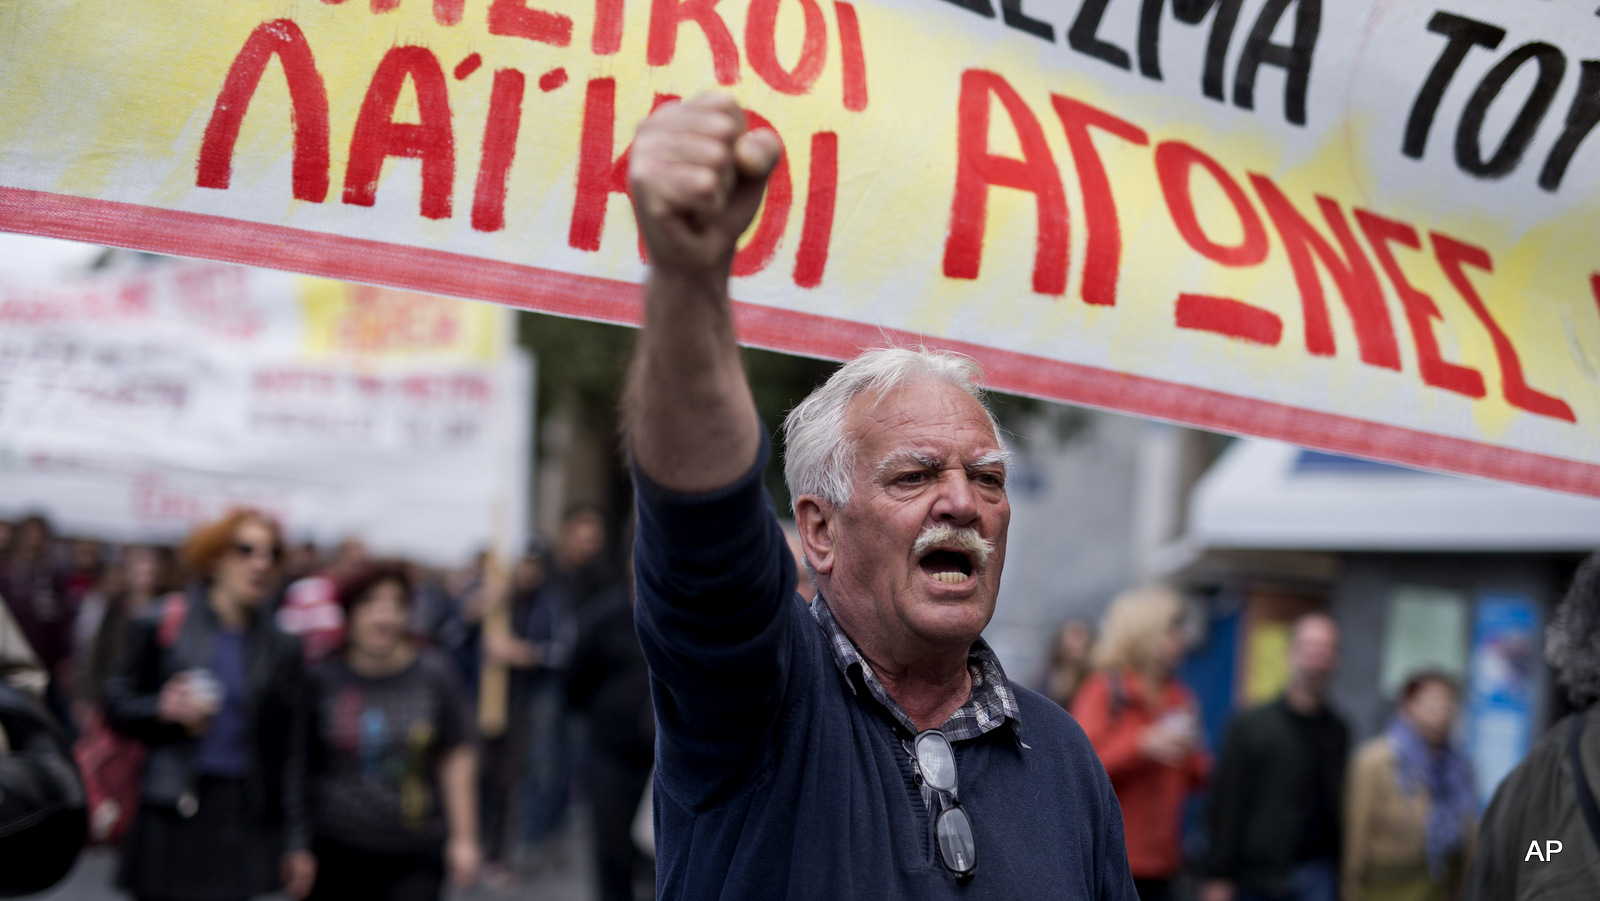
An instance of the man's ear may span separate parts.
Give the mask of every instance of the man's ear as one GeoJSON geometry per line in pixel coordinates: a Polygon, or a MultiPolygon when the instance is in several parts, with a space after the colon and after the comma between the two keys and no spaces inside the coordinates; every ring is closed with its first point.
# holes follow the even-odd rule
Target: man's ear
{"type": "Polygon", "coordinates": [[[796,502],[795,509],[796,525],[805,557],[817,574],[824,576],[832,572],[834,543],[831,528],[831,509],[814,495],[801,495],[796,502]]]}

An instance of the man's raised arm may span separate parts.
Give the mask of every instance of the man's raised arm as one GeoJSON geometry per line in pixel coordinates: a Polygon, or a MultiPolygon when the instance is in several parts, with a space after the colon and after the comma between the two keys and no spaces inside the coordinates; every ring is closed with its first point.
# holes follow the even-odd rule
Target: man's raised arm
{"type": "Polygon", "coordinates": [[[783,151],[773,131],[748,131],[736,101],[725,95],[704,95],[660,108],[641,125],[630,153],[631,194],[637,220],[652,262],[644,293],[644,326],[636,345],[625,403],[626,424],[636,465],[662,488],[688,493],[709,491],[733,483],[754,465],[761,443],[760,426],[735,339],[727,286],[737,240],[758,210],[767,177],[783,151]]]}

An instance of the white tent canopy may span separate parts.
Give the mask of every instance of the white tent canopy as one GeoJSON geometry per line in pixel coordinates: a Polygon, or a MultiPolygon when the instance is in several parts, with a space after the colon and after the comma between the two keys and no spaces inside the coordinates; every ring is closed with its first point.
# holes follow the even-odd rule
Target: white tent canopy
{"type": "Polygon", "coordinates": [[[1590,551],[1600,547],[1600,500],[1514,485],[1437,474],[1315,452],[1277,441],[1242,439],[1231,446],[1198,483],[1191,497],[1188,533],[1183,543],[1191,552],[1212,549],[1285,549],[1331,551],[1590,551]]]}

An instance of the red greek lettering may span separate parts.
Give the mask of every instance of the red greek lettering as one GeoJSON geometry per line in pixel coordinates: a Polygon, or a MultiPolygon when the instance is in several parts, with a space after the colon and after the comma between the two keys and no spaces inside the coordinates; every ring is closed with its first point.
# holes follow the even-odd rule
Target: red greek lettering
{"type": "Polygon", "coordinates": [[[1210,260],[1229,267],[1246,267],[1260,264],[1267,258],[1269,251],[1268,236],[1263,222],[1241,187],[1215,159],[1189,144],[1167,140],[1156,147],[1154,158],[1158,178],[1168,210],[1180,234],[1191,248],[1210,260]],[[1240,222],[1241,237],[1238,245],[1225,245],[1213,240],[1201,227],[1189,182],[1196,166],[1205,170],[1223,191],[1240,222]]]}
{"type": "Polygon", "coordinates": [[[472,227],[477,231],[492,232],[505,228],[504,209],[508,188],[507,179],[515,154],[525,88],[525,76],[519,70],[507,68],[496,71],[492,88],[488,117],[483,139],[480,163],[472,212],[472,227]]]}
{"type": "Polygon", "coordinates": [[[1390,245],[1394,244],[1420,251],[1422,245],[1417,232],[1412,226],[1358,208],[1354,214],[1380,265],[1400,300],[1417,350],[1420,374],[1424,383],[1475,398],[1486,396],[1484,377],[1477,370],[1443,360],[1433,329],[1433,321],[1443,319],[1431,296],[1418,289],[1407,280],[1390,245]]]}
{"type": "MultiPolygon", "coordinates": [[[[588,251],[599,251],[610,195],[628,193],[628,148],[613,158],[615,142],[615,78],[592,79],[587,85],[574,207],[569,232],[569,247],[588,251]]],[[[677,98],[671,95],[656,94],[652,109],[677,98]]],[[[644,258],[644,244],[640,235],[640,254],[644,258]]]]}
{"type": "Polygon", "coordinates": [[[294,199],[322,203],[329,189],[329,114],[326,88],[303,32],[288,18],[263,23],[252,32],[229,69],[206,130],[197,161],[197,187],[225,189],[230,185],[233,155],[241,124],[269,60],[276,55],[282,66],[291,96],[293,129],[292,186],[294,199]]]}
{"type": "Polygon", "coordinates": [[[570,44],[573,25],[571,18],[562,14],[529,8],[524,0],[493,0],[488,12],[488,30],[491,35],[518,37],[562,47],[570,44]]]}
{"type": "Polygon", "coordinates": [[[808,92],[824,68],[826,57],[826,24],[816,0],[799,0],[804,20],[801,51],[793,69],[785,69],[777,57],[776,40],[777,14],[782,0],[752,0],[747,13],[745,43],[751,69],[770,86],[782,94],[802,95],[808,92]]]}
{"type": "Polygon", "coordinates": [[[1005,187],[1033,193],[1037,207],[1037,239],[1032,284],[1034,292],[1056,296],[1065,292],[1068,249],[1068,214],[1060,176],[1038,120],[1005,78],[990,71],[970,69],[962,73],[958,118],[958,159],[950,227],[945,247],[943,271],[948,278],[976,279],[979,273],[985,232],[988,193],[991,186],[1005,187]],[[988,150],[991,96],[999,99],[1018,137],[1023,159],[993,155],[988,150]]]}
{"type": "Polygon", "coordinates": [[[1121,238],[1115,202],[1102,160],[1089,132],[1091,127],[1110,133],[1130,143],[1142,146],[1148,144],[1147,134],[1135,125],[1096,108],[1067,97],[1052,94],[1052,102],[1064,128],[1073,156],[1084,201],[1088,232],[1086,241],[1084,279],[1080,293],[1085,302],[1098,305],[1114,305],[1121,252],[1121,238]]]}
{"type": "Polygon", "coordinates": [[[574,210],[569,230],[569,245],[580,250],[599,251],[610,193],[627,193],[627,153],[613,159],[615,111],[615,78],[592,79],[587,85],[574,210]]]}
{"type": "Polygon", "coordinates": [[[1356,240],[1338,204],[1330,198],[1317,195],[1318,204],[1343,253],[1342,257],[1293,205],[1275,184],[1264,176],[1252,172],[1250,179],[1284,245],[1302,301],[1306,347],[1312,355],[1331,356],[1336,352],[1335,343],[1322,286],[1314,264],[1319,261],[1333,279],[1350,314],[1362,361],[1370,365],[1399,370],[1400,364],[1398,346],[1376,274],[1356,240]]]}
{"type": "Polygon", "coordinates": [[[594,28],[591,43],[592,52],[599,56],[612,55],[620,50],[624,28],[624,0],[596,0],[596,10],[594,28]]]}
{"type": "Polygon", "coordinates": [[[420,46],[405,46],[389,49],[374,75],[361,108],[353,134],[343,197],[346,205],[373,206],[383,163],[389,155],[422,160],[421,215],[434,220],[451,216],[455,156],[447,84],[442,68],[432,52],[420,46]],[[409,80],[414,85],[421,123],[395,123],[393,116],[401,87],[409,80]]]}
{"type": "Polygon", "coordinates": [[[838,135],[832,132],[819,132],[812,136],[807,199],[793,278],[796,285],[803,288],[813,288],[821,283],[828,258],[836,201],[838,173],[838,135]]]}
{"type": "MultiPolygon", "coordinates": [[[[448,26],[458,24],[461,20],[465,0],[433,0],[433,17],[437,23],[448,26]]],[[[373,13],[378,14],[389,12],[399,7],[401,0],[370,0],[370,8],[373,13]]],[[[335,5],[344,2],[344,0],[323,0],[324,4],[335,5]]]]}
{"type": "MultiPolygon", "coordinates": [[[[766,267],[774,257],[788,221],[793,199],[793,189],[787,154],[781,156],[768,178],[761,210],[745,245],[736,252],[731,267],[731,275],[736,276],[753,275],[766,267]]],[[[768,120],[753,110],[744,109],[747,126],[751,130],[762,128],[778,133],[768,120]]]]}
{"type": "Polygon", "coordinates": [[[1576,417],[1570,406],[1559,398],[1532,388],[1525,379],[1520,359],[1512,342],[1489,311],[1462,267],[1471,266],[1486,272],[1493,272],[1491,257],[1486,250],[1435,232],[1429,232],[1436,258],[1446,277],[1478,318],[1490,336],[1501,372],[1503,396],[1509,404],[1532,413],[1575,423],[1576,417]]]}
{"type": "Polygon", "coordinates": [[[647,49],[647,63],[652,66],[662,66],[670,64],[675,54],[678,32],[684,22],[691,21],[698,25],[706,38],[713,58],[713,68],[717,82],[726,86],[736,84],[739,79],[739,64],[737,47],[727,26],[715,9],[718,0],[652,0],[647,49]]]}
{"type": "Polygon", "coordinates": [[[847,110],[859,112],[866,109],[869,101],[865,59],[857,14],[852,4],[844,2],[834,2],[840,36],[843,74],[842,81],[842,103],[847,110]]]}
{"type": "Polygon", "coordinates": [[[1279,345],[1283,328],[1281,318],[1271,311],[1229,298],[1186,293],[1180,293],[1176,304],[1175,315],[1176,325],[1181,328],[1207,331],[1238,339],[1271,346],[1279,345]]]}

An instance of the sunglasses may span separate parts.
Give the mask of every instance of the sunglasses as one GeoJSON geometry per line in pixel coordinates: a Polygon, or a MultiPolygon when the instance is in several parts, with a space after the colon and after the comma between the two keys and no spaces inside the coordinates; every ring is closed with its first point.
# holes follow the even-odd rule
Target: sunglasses
{"type": "Polygon", "coordinates": [[[926,730],[916,736],[911,747],[914,770],[919,784],[927,785],[939,800],[940,811],[934,822],[937,842],[944,865],[961,880],[969,879],[974,874],[977,860],[976,846],[972,822],[958,798],[955,757],[951,743],[940,730],[926,730]]]}
{"type": "Polygon", "coordinates": [[[265,555],[275,562],[282,556],[282,548],[276,545],[256,545],[243,542],[234,542],[230,548],[231,552],[238,557],[249,558],[259,555],[265,555]]]}

